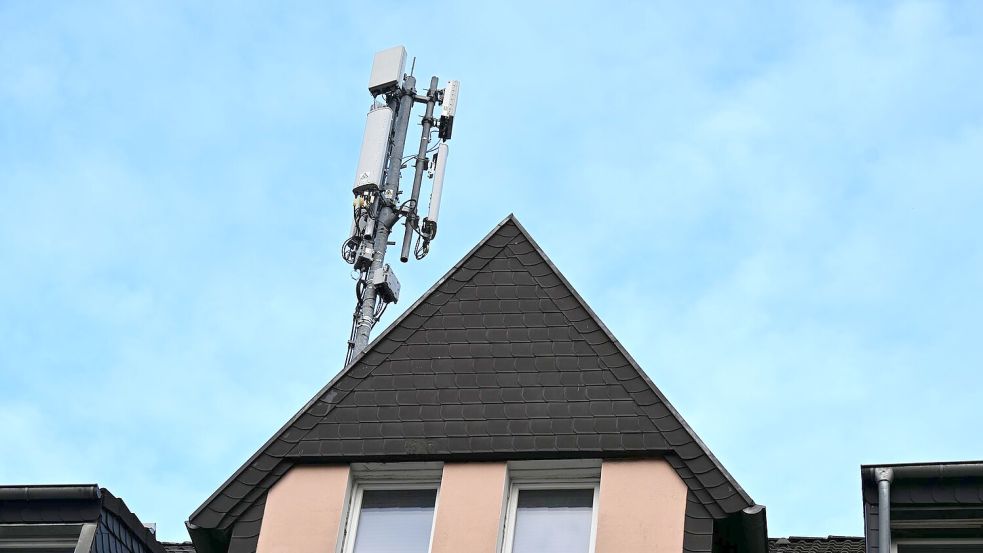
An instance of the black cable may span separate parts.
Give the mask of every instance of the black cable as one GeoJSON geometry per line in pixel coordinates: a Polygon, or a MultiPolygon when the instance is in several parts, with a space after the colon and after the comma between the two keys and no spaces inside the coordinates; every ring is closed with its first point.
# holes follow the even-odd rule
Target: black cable
{"type": "Polygon", "coordinates": [[[355,309],[353,313],[353,318],[346,356],[345,364],[346,368],[354,355],[354,342],[357,331],[358,317],[362,301],[362,297],[366,284],[367,271],[362,270],[356,283],[355,290],[356,300],[355,309]]]}
{"type": "Polygon", "coordinates": [[[430,240],[423,237],[421,233],[417,232],[417,240],[414,249],[414,257],[418,260],[422,260],[429,252],[429,246],[430,240]]]}
{"type": "Polygon", "coordinates": [[[356,312],[360,306],[362,299],[366,283],[366,272],[363,270],[356,284],[355,292],[357,305],[356,306],[356,312]]]}
{"type": "Polygon", "coordinates": [[[357,252],[358,242],[353,236],[344,241],[341,247],[341,256],[343,260],[349,264],[354,264],[357,252]]]}
{"type": "Polygon", "coordinates": [[[351,361],[354,353],[354,340],[356,332],[357,324],[357,318],[358,306],[356,306],[356,310],[353,314],[353,320],[351,329],[350,336],[348,343],[346,356],[345,361],[345,366],[346,368],[351,361]]]}
{"type": "Polygon", "coordinates": [[[388,302],[382,302],[382,307],[379,311],[377,315],[374,316],[375,322],[378,323],[381,318],[386,310],[389,304],[388,302]]]}
{"type": "Polygon", "coordinates": [[[415,200],[411,198],[402,203],[397,211],[401,212],[405,211],[407,204],[413,203],[414,204],[413,208],[416,209],[419,200],[415,200]]]}

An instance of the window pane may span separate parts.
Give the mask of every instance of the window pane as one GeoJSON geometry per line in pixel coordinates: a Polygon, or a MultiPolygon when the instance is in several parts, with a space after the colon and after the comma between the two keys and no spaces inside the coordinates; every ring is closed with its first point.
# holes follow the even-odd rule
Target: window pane
{"type": "Polygon", "coordinates": [[[72,553],[75,549],[80,537],[82,524],[31,524],[29,525],[0,525],[0,553],[16,552],[45,553],[72,553]]]}
{"type": "Polygon", "coordinates": [[[519,490],[518,495],[512,553],[587,553],[590,548],[590,536],[592,516],[593,489],[558,489],[556,490],[519,490]]]}
{"type": "Polygon", "coordinates": [[[428,553],[436,495],[436,490],[365,490],[362,495],[362,501],[358,516],[354,553],[428,553]]]}

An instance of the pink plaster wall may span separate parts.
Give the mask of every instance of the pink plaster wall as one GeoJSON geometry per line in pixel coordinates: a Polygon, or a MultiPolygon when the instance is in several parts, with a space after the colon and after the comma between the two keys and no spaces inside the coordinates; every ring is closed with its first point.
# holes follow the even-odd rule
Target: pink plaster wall
{"type": "Polygon", "coordinates": [[[268,494],[256,553],[333,553],[336,546],[349,483],[349,466],[295,466],[275,484],[268,494]]]}
{"type": "Polygon", "coordinates": [[[431,553],[497,553],[502,528],[506,489],[507,468],[505,463],[449,463],[444,465],[436,513],[431,553]]]}
{"type": "Polygon", "coordinates": [[[660,459],[602,461],[595,553],[682,553],[687,487],[668,463],[660,459]]]}

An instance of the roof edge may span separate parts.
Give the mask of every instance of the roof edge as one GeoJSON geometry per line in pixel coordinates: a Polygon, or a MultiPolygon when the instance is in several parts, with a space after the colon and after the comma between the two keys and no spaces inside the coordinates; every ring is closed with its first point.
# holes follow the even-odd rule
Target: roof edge
{"type": "Polygon", "coordinates": [[[859,466],[863,469],[868,468],[890,468],[909,467],[932,466],[974,465],[983,465],[983,460],[967,460],[963,461],[953,461],[931,462],[916,462],[894,463],[866,464],[862,464],[859,466]]]}
{"type": "Polygon", "coordinates": [[[43,485],[8,485],[0,486],[0,501],[62,500],[95,500],[100,499],[102,492],[98,484],[66,485],[43,485]]]}
{"type": "Polygon", "coordinates": [[[918,463],[875,465],[861,465],[862,482],[869,485],[874,483],[876,479],[874,472],[878,469],[889,469],[895,478],[921,478],[925,479],[932,478],[938,479],[964,477],[983,477],[983,462],[977,461],[966,461],[962,462],[918,463]]]}
{"type": "Polygon", "coordinates": [[[139,518],[136,514],[132,512],[126,504],[124,500],[116,496],[106,489],[102,487],[101,491],[103,508],[119,518],[128,529],[150,550],[154,553],[166,553],[165,549],[154,533],[150,531],[139,518]]]}
{"type": "Polygon", "coordinates": [[[755,502],[717,458],[676,409],[654,384],[647,374],[623,345],[613,334],[607,326],[556,266],[545,252],[525,228],[511,213],[502,224],[510,220],[514,222],[530,243],[568,289],[585,310],[595,321],[605,334],[625,357],[650,388],[658,397],[700,448],[734,488],[746,504],[745,508],[754,506],[755,502]]]}
{"type": "MultiPolygon", "coordinates": [[[[674,454],[676,450],[670,448],[649,448],[616,452],[595,450],[555,451],[546,453],[532,450],[527,451],[474,453],[438,454],[404,454],[400,455],[384,454],[359,457],[357,462],[365,463],[416,462],[453,462],[472,461],[479,462],[494,461],[592,459],[650,459],[654,457],[663,457],[674,454]]],[[[341,456],[297,457],[284,457],[283,459],[296,466],[315,464],[345,464],[351,462],[349,457],[341,456]]]]}

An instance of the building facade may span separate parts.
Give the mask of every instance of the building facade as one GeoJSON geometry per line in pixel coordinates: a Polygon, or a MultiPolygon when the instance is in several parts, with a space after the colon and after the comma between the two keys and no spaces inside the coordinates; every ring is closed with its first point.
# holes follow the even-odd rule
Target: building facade
{"type": "Polygon", "coordinates": [[[187,524],[192,543],[161,543],[115,496],[97,486],[0,486],[0,552],[96,553],[822,553],[983,553],[983,463],[862,466],[864,537],[767,538],[766,513],[732,477],[512,215],[502,222],[314,397],[189,517],[187,524]]]}
{"type": "Polygon", "coordinates": [[[511,215],[488,235],[317,395],[189,518],[188,527],[197,550],[204,553],[342,552],[412,551],[421,553],[554,551],[594,553],[749,551],[766,550],[765,513],[729,474],[511,215]],[[399,539],[404,547],[393,550],[390,538],[399,539]]]}

